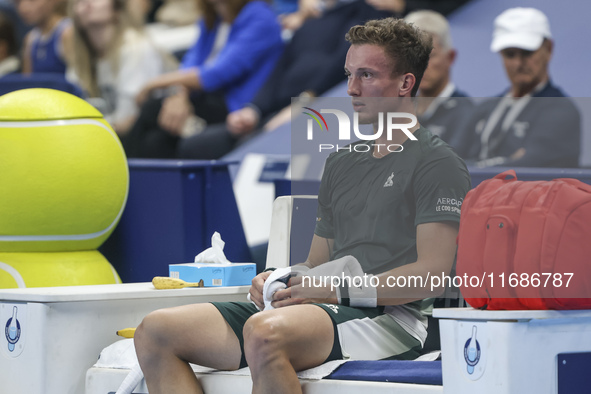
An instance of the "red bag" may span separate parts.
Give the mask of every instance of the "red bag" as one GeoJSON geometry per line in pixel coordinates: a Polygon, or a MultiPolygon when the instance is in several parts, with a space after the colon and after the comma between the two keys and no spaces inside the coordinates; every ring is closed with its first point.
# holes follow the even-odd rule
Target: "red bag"
{"type": "Polygon", "coordinates": [[[462,205],[457,254],[457,275],[462,277],[461,291],[468,303],[475,308],[492,309],[591,309],[591,186],[574,179],[556,179],[552,181],[517,181],[515,170],[509,170],[483,182],[468,193],[462,205]]]}

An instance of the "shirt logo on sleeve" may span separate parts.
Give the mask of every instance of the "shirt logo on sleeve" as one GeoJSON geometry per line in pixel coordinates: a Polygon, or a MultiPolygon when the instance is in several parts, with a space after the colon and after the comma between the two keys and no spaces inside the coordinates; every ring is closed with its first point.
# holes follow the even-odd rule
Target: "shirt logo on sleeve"
{"type": "Polygon", "coordinates": [[[395,174],[392,172],[390,176],[387,179],[383,187],[390,187],[394,185],[393,180],[395,174]]]}
{"type": "Polygon", "coordinates": [[[459,199],[451,198],[438,198],[437,203],[435,208],[436,212],[450,212],[455,213],[459,215],[461,212],[461,206],[463,202],[463,198],[459,199]]]}

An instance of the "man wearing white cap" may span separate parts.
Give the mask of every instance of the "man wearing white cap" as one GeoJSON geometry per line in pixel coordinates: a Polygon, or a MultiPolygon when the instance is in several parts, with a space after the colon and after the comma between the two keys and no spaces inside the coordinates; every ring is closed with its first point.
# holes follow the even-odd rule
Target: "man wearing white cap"
{"type": "Polygon", "coordinates": [[[580,114],[570,99],[566,98],[564,93],[552,83],[549,77],[548,67],[551,59],[554,44],[547,17],[541,11],[531,8],[512,8],[501,13],[495,20],[491,51],[500,53],[511,86],[501,98],[487,101],[477,107],[464,132],[463,145],[458,151],[464,158],[476,160],[475,165],[482,167],[492,166],[559,167],[578,167],[580,136],[580,114]]]}

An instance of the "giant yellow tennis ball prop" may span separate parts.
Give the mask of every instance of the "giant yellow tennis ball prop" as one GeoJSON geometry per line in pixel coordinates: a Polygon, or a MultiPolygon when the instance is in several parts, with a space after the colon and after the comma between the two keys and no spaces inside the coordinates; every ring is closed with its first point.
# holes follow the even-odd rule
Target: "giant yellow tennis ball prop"
{"type": "Polygon", "coordinates": [[[98,281],[105,283],[105,277],[110,277],[109,284],[119,280],[111,266],[96,250],[113,231],[123,212],[128,192],[128,171],[126,158],[118,137],[96,109],[82,99],[64,92],[48,89],[26,89],[0,96],[0,270],[4,269],[4,276],[0,275],[0,288],[12,287],[2,279],[13,268],[21,274],[26,286],[53,286],[50,279],[51,260],[61,261],[60,271],[71,278],[59,284],[92,284],[98,281]],[[43,272],[36,273],[22,267],[29,263],[26,256],[38,262],[42,260],[43,272]],[[89,251],[77,262],[76,258],[65,258],[62,252],[89,251]],[[90,273],[86,272],[91,265],[97,266],[90,273]],[[83,270],[74,267],[87,263],[83,270]],[[79,274],[88,278],[79,279],[79,274]]]}

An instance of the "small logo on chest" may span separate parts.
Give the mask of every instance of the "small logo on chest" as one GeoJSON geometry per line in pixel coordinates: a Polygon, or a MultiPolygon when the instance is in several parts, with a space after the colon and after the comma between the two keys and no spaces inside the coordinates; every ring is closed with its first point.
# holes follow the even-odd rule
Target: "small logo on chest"
{"type": "Polygon", "coordinates": [[[390,187],[394,185],[393,180],[395,174],[392,172],[390,176],[387,179],[383,187],[390,187]]]}

